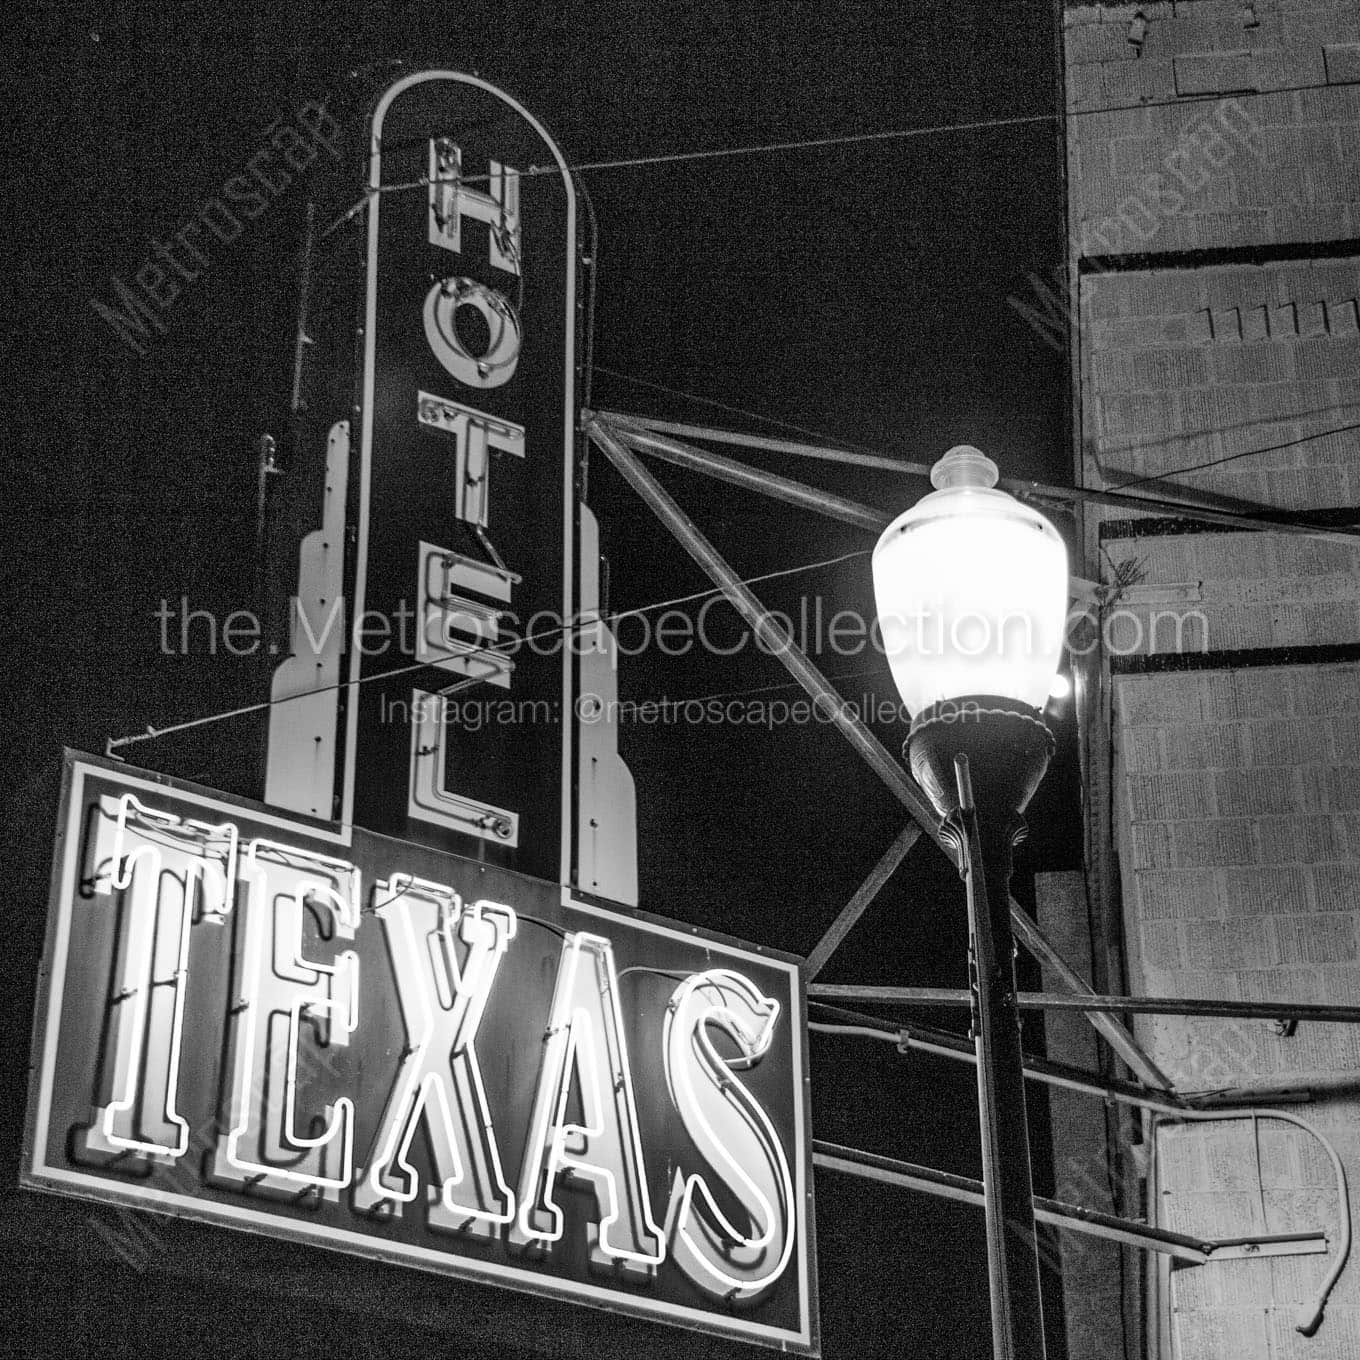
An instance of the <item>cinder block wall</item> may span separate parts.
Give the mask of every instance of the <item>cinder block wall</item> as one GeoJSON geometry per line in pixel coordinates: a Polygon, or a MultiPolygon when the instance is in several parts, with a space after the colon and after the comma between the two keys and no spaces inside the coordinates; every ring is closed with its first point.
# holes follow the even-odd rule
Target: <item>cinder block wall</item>
{"type": "MultiPolygon", "coordinates": [[[[1269,506],[1337,523],[1360,521],[1360,2],[1356,0],[1197,0],[1192,3],[1075,7],[1065,13],[1071,241],[1080,441],[1076,472],[1084,484],[1244,510],[1269,506]]],[[[1284,533],[1225,531],[1159,514],[1108,511],[1087,517],[1088,570],[1110,580],[1120,563],[1135,582],[1110,610],[1104,635],[1112,694],[1114,818],[1131,989],[1162,995],[1360,1003],[1360,542],[1284,533]]],[[[1160,1127],[1153,1136],[1152,1212],[1163,1226],[1214,1236],[1326,1228],[1335,1249],[1342,1215],[1326,1146],[1301,1127],[1265,1118],[1160,1127]]],[[[1167,1360],[1332,1360],[1360,1356],[1360,1259],[1345,1270],[1313,1338],[1295,1331],[1294,1306],[1311,1296],[1334,1256],[1307,1255],[1199,1266],[1166,1280],[1167,1360]]],[[[1281,1106],[1315,1125],[1343,1159],[1360,1229],[1360,1027],[1308,1024],[1283,1034],[1271,1022],[1142,1018],[1136,1028],[1157,1062],[1185,1089],[1312,1085],[1321,1094],[1312,1104],[1281,1106]]]]}

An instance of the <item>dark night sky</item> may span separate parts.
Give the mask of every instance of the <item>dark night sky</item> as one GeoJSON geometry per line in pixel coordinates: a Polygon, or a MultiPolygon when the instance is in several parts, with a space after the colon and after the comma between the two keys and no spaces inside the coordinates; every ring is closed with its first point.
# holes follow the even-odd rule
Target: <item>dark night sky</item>
{"type": "MultiPolygon", "coordinates": [[[[1047,113],[1056,109],[1051,6],[978,0],[860,3],[342,5],[313,0],[262,17],[232,3],[188,11],[81,3],[30,11],[9,38],[11,319],[5,584],[9,693],[7,1022],[4,1182],[14,1185],[28,1031],[62,745],[102,752],[105,739],[265,698],[269,677],[262,659],[160,655],[154,610],[164,598],[226,613],[256,602],[254,436],[284,428],[304,195],[288,191],[182,291],[142,357],[120,344],[90,308],[245,162],[275,113],[341,89],[350,68],[396,56],[476,70],[525,102],[578,163],[1047,113]]],[[[1053,121],[785,153],[584,172],[600,229],[594,405],[778,434],[759,414],[913,461],[932,461],[953,442],[977,442],[1011,475],[1069,481],[1065,364],[1004,301],[1062,260],[1059,131],[1053,121]],[[645,381],[756,414],[742,417],[641,385],[645,381]]],[[[903,813],[833,730],[658,726],[626,730],[623,749],[638,785],[643,906],[798,953],[808,950],[899,829],[903,813]]],[[[154,1349],[232,1354],[268,1319],[280,1353],[316,1340],[341,1349],[386,1345],[399,1309],[337,1317],[319,1298],[270,1302],[268,1269],[287,1255],[261,1245],[257,1278],[203,1286],[201,1268],[224,1232],[185,1229],[182,1260],[140,1275],[109,1265],[97,1289],[81,1257],[97,1248],[82,1209],[6,1190],[0,1204],[11,1274],[25,1264],[17,1321],[32,1348],[129,1337],[125,1318],[144,1309],[154,1349]]],[[[980,1213],[818,1175],[825,1354],[975,1355],[987,1345],[980,1213]]],[[[817,1136],[977,1175],[971,1071],[816,1036],[812,1042],[817,1136]]],[[[962,889],[941,854],[922,842],[831,967],[826,980],[963,983],[962,889]]],[[[659,475],[744,576],[872,547],[870,536],[666,469],[659,475]]],[[[597,458],[590,497],[604,525],[616,609],[700,590],[708,583],[597,458]]],[[[133,762],[258,797],[261,725],[252,717],[132,749],[133,762]]],[[[721,695],[785,683],[777,662],[746,652],[738,658],[640,656],[620,674],[624,699],[721,695]]],[[[521,1311],[528,1354],[601,1345],[602,1317],[467,1286],[439,1286],[472,1309],[521,1311]]],[[[768,605],[794,613],[820,592],[829,609],[871,607],[867,557],[761,587],[768,605]]],[[[1077,818],[1069,761],[1060,760],[1033,809],[1032,864],[1070,868],[1077,818]]],[[[766,466],[895,511],[926,489],[903,479],[751,454],[766,466]]],[[[847,695],[892,693],[879,657],[822,658],[847,695]]],[[[624,1323],[619,1335],[647,1354],[692,1344],[681,1335],[624,1323]]],[[[391,1270],[382,1289],[415,1291],[437,1318],[430,1281],[391,1270]]],[[[320,192],[345,202],[355,185],[334,179],[320,192]]],[[[895,751],[905,733],[887,724],[878,734],[895,751]]],[[[324,1281],[333,1258],[312,1252],[324,1281]]]]}

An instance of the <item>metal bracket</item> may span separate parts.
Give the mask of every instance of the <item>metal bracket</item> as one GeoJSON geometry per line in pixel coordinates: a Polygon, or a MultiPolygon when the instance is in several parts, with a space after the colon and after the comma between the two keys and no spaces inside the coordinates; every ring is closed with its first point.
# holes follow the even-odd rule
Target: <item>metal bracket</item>
{"type": "Polygon", "coordinates": [[[1319,1231],[1287,1234],[1265,1235],[1259,1237],[1221,1240],[1205,1244],[1211,1261],[1327,1253],[1329,1249],[1329,1239],[1324,1231],[1319,1231]]]}

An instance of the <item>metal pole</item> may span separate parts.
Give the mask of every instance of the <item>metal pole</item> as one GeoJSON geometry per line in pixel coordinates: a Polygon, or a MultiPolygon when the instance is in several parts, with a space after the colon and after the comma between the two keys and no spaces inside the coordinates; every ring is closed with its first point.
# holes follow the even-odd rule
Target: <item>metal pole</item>
{"type": "MultiPolygon", "coordinates": [[[[1195,1266],[1216,1259],[1263,1259],[1269,1256],[1319,1254],[1327,1250],[1326,1234],[1319,1230],[1238,1238],[1202,1238],[1178,1233],[1071,1204],[1035,1196],[1035,1218],[1063,1230],[1070,1230],[1169,1256],[1195,1266]]],[[[982,1205],[985,1197],[981,1183],[973,1179],[825,1141],[813,1139],[813,1162],[818,1167],[925,1193],[954,1202],[982,1205]]]]}
{"type": "MultiPolygon", "coordinates": [[[[885,1042],[891,1042],[902,1052],[913,1050],[975,1066],[977,1059],[974,1043],[966,1036],[928,1026],[897,1026],[879,1016],[833,1006],[810,998],[818,1008],[818,1018],[809,1021],[809,1029],[815,1032],[838,1033],[850,1032],[872,1033],[885,1042]]],[[[1177,1094],[1153,1095],[1145,1087],[1028,1054],[1024,1058],[1026,1079],[1173,1116],[1188,1108],[1196,1108],[1195,1102],[1177,1094]]],[[[1273,1087],[1254,1094],[1254,1104],[1274,1102],[1308,1103],[1312,1093],[1306,1088],[1273,1087]]]]}
{"type": "Polygon", "coordinates": [[[972,1028],[977,1058],[978,1098],[994,1360],[1044,1360],[1045,1346],[1021,1045],[1014,970],[1015,946],[1010,924],[1009,899],[1010,849],[1006,826],[981,828],[974,802],[967,757],[959,754],[954,761],[959,790],[961,865],[966,880],[971,949],[971,977],[974,1001],[972,1028]]]}
{"type": "MultiPolygon", "coordinates": [[[[1138,1013],[1270,1020],[1274,1019],[1334,1023],[1360,1023],[1360,1006],[1351,1006],[1298,1002],[1289,1000],[1250,1002],[1214,999],[1134,996],[1124,997],[1096,994],[1076,996],[1047,992],[1018,992],[1015,1000],[1020,1010],[1072,1010],[1087,1013],[1138,1013]]],[[[881,1002],[923,1006],[962,1007],[972,1005],[970,992],[958,988],[812,983],[807,990],[811,999],[881,1002]]]]}
{"type": "MultiPolygon", "coordinates": [[[[816,1166],[932,1195],[949,1200],[982,1206],[985,1198],[984,1187],[978,1180],[820,1140],[813,1140],[813,1159],[816,1166]]],[[[1169,1255],[1189,1264],[1204,1264],[1211,1256],[1212,1244],[1208,1241],[1038,1196],[1035,1201],[1035,1217],[1055,1226],[1169,1255]]]]}

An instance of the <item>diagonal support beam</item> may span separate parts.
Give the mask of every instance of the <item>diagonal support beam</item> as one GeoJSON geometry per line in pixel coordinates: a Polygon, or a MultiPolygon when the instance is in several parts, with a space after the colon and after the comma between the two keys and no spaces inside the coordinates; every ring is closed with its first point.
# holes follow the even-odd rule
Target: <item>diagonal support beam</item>
{"type": "MultiPolygon", "coordinates": [[[[1003,478],[997,485],[1022,500],[1034,499],[1067,507],[1087,503],[1170,515],[1250,529],[1292,534],[1303,534],[1353,543],[1360,532],[1360,525],[1331,525],[1274,519],[1271,507],[1247,505],[1246,511],[1232,512],[1222,509],[1218,495],[1195,487],[1173,484],[1177,499],[1101,490],[1096,488],[1055,486],[1037,482],[1003,478]]],[[[628,430],[644,430],[887,471],[910,476],[928,478],[930,470],[926,465],[875,455],[855,453],[845,450],[615,412],[598,412],[599,417],[628,430]]]]}
{"type": "Polygon", "coordinates": [[[809,982],[819,975],[829,959],[920,838],[922,829],[913,822],[908,822],[889,847],[807,957],[806,977],[809,982]]]}
{"type": "Polygon", "coordinates": [[[925,794],[901,765],[849,709],[846,701],[796,645],[790,635],[763,606],[739,576],[637,458],[597,419],[587,424],[587,432],[629,485],[635,490],[728,599],[766,649],[777,658],[838,729],[926,832],[937,838],[936,815],[925,794]]]}
{"type": "MultiPolygon", "coordinates": [[[[942,842],[937,817],[925,794],[822,674],[764,608],[738,575],[632,452],[596,417],[586,423],[586,432],[622,476],[724,594],[770,652],[775,655],[815,703],[830,715],[831,721],[919,825],[952,859],[952,854],[942,842]]],[[[1086,1012],[1088,1018],[1140,1079],[1159,1090],[1171,1090],[1171,1083],[1118,1020],[1101,1012],[1086,1012]]],[[[1093,994],[1093,990],[1064,960],[1012,898],[1011,915],[1016,935],[1077,994],[1093,994]]]]}
{"type": "Polygon", "coordinates": [[[610,411],[599,411],[597,415],[614,426],[648,430],[706,441],[876,469],[920,477],[929,480],[930,466],[880,455],[862,454],[808,443],[755,435],[610,411]]]}
{"type": "Polygon", "coordinates": [[[623,444],[635,451],[649,454],[662,460],[792,505],[878,533],[887,527],[893,517],[880,511],[798,481],[748,466],[737,461],[661,435],[619,427],[615,430],[623,444]]]}

